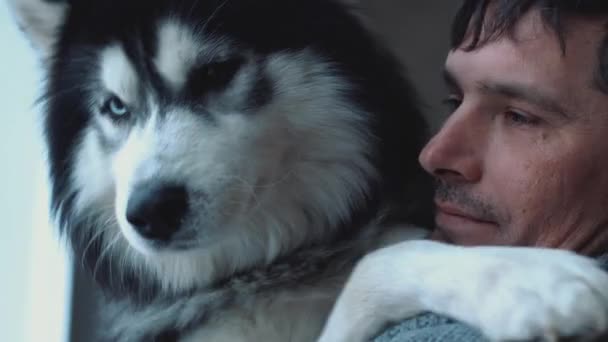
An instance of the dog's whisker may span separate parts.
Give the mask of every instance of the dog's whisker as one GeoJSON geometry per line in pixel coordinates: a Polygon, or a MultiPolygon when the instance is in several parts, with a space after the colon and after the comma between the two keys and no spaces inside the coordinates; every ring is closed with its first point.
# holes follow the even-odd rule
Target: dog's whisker
{"type": "Polygon", "coordinates": [[[82,253],[80,263],[81,261],[81,266],[86,266],[85,258],[86,258],[89,249],[97,240],[101,236],[106,232],[105,229],[104,229],[100,227],[90,238],[89,241],[83,250],[82,253]]]}
{"type": "MultiPolygon", "coordinates": [[[[204,33],[205,30],[209,24],[216,16],[221,10],[229,1],[230,0],[224,0],[217,6],[211,14],[206,20],[200,29],[199,33],[204,33]]],[[[196,0],[197,3],[200,0],[196,0]]]]}
{"type": "MultiPolygon", "coordinates": [[[[100,263],[104,261],[104,259],[110,251],[114,248],[116,243],[118,242],[121,237],[121,233],[120,232],[116,232],[110,241],[102,251],[98,257],[92,272],[93,279],[97,279],[97,273],[100,263]]],[[[110,267],[108,271],[110,273],[112,272],[111,267],[111,263],[109,263],[109,267],[110,267]]],[[[108,275],[111,277],[111,274],[108,275]]]]}

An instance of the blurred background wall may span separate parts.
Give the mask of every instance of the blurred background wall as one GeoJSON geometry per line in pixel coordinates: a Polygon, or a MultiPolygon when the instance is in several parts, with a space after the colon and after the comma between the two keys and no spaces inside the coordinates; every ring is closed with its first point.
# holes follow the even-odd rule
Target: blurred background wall
{"type": "Polygon", "coordinates": [[[380,37],[393,50],[403,63],[411,80],[413,80],[422,98],[425,112],[433,127],[437,128],[444,117],[444,110],[440,104],[445,95],[441,75],[443,64],[449,45],[450,27],[452,19],[461,1],[447,0],[427,0],[423,1],[405,0],[363,0],[363,9],[365,14],[369,19],[371,27],[379,33],[380,37]]]}

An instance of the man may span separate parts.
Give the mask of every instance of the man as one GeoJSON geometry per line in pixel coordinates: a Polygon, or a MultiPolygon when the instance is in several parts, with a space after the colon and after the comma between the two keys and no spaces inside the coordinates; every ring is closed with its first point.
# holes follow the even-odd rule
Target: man
{"type": "MultiPolygon", "coordinates": [[[[608,0],[466,0],[457,15],[453,27],[451,50],[446,61],[444,75],[449,92],[445,102],[452,112],[442,128],[420,154],[420,163],[438,180],[436,228],[432,239],[460,245],[517,245],[566,249],[597,258],[608,250],[608,0]]],[[[428,315],[409,320],[380,337],[376,341],[446,341],[483,339],[474,330],[442,318],[428,315]]]]}

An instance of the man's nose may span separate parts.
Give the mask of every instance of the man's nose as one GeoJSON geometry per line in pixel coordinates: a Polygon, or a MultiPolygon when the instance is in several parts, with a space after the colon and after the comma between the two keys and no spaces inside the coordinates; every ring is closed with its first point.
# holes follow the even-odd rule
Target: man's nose
{"type": "Polygon", "coordinates": [[[478,182],[482,178],[483,152],[485,141],[484,137],[487,131],[482,122],[475,122],[475,116],[470,113],[464,112],[461,108],[452,114],[441,129],[431,140],[420,153],[419,160],[424,169],[432,175],[447,182],[468,183],[478,182]]]}

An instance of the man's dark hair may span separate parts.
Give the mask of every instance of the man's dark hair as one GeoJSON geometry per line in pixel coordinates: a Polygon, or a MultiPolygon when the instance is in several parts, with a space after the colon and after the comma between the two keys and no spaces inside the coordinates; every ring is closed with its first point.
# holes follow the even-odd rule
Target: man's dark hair
{"type": "MultiPolygon", "coordinates": [[[[462,48],[469,51],[477,48],[487,43],[507,35],[511,35],[515,26],[523,16],[532,10],[539,10],[544,24],[555,33],[563,52],[566,53],[565,36],[567,29],[564,19],[570,17],[580,17],[592,19],[600,19],[605,18],[608,25],[608,0],[465,0],[457,13],[452,25],[451,48],[462,48]],[[491,14],[487,12],[491,9],[491,14]],[[465,40],[468,40],[465,46],[465,40]]],[[[603,92],[608,93],[608,33],[600,45],[598,52],[599,56],[598,84],[603,92]]]]}

